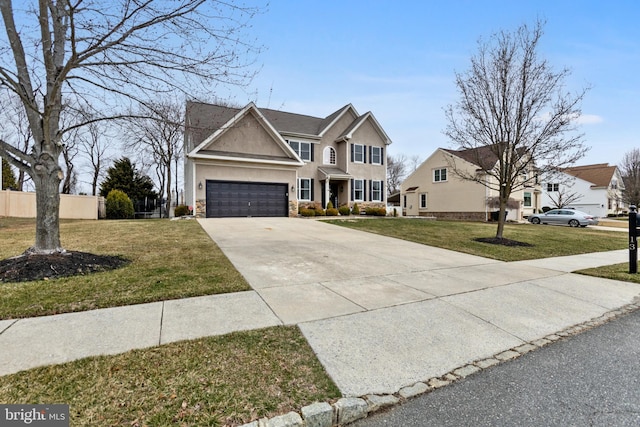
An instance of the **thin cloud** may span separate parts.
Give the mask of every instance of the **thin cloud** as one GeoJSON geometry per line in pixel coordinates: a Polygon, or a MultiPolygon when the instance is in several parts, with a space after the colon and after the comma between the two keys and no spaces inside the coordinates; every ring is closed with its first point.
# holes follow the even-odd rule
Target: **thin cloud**
{"type": "Polygon", "coordinates": [[[576,119],[576,123],[584,125],[593,124],[603,123],[604,122],[604,118],[602,116],[590,114],[583,114],[576,119]]]}

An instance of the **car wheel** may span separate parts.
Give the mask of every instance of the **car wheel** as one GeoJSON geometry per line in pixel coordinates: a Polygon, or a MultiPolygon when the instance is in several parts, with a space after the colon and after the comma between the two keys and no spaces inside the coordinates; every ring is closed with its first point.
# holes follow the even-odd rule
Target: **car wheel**
{"type": "Polygon", "coordinates": [[[573,219],[569,221],[569,225],[572,227],[578,227],[580,225],[578,220],[573,219]]]}
{"type": "Polygon", "coordinates": [[[531,222],[534,224],[540,224],[540,218],[536,217],[535,217],[531,219],[531,222]]]}

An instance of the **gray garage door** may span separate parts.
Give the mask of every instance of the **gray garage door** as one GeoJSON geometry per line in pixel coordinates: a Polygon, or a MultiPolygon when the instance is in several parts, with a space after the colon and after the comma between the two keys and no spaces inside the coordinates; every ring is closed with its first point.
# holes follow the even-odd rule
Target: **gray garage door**
{"type": "Polygon", "coordinates": [[[284,217],[288,216],[288,203],[287,184],[277,183],[263,183],[207,180],[206,185],[206,217],[284,217]]]}

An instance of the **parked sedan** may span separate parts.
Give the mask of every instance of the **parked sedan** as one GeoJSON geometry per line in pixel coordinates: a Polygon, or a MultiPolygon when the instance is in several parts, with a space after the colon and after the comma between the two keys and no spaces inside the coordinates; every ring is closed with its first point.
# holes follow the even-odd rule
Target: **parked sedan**
{"type": "Polygon", "coordinates": [[[587,213],[571,209],[554,209],[546,212],[547,213],[534,214],[528,217],[528,221],[534,224],[551,224],[568,225],[572,227],[585,227],[588,225],[598,225],[598,219],[587,213]]]}

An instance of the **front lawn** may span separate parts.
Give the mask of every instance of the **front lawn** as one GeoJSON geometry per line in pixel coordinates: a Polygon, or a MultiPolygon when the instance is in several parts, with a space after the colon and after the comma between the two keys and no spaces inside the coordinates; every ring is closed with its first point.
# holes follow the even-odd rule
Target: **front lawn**
{"type": "MultiPolygon", "coordinates": [[[[132,262],[121,269],[91,274],[50,280],[12,283],[0,283],[0,319],[18,318],[87,310],[189,297],[250,290],[249,286],[223,253],[194,220],[171,221],[167,220],[147,220],[93,221],[67,220],[61,222],[61,240],[65,249],[104,255],[121,255],[132,262]]],[[[35,221],[31,219],[0,218],[0,259],[18,255],[34,243],[35,221]]]]}
{"type": "Polygon", "coordinates": [[[614,280],[632,282],[640,284],[640,274],[629,274],[629,262],[625,263],[615,264],[613,265],[593,268],[577,271],[577,273],[614,280]]]}
{"type": "Polygon", "coordinates": [[[432,220],[405,218],[359,219],[333,220],[329,222],[337,225],[398,238],[423,244],[504,261],[515,261],[623,249],[627,249],[627,234],[621,232],[596,230],[592,228],[574,228],[558,226],[523,224],[506,224],[503,237],[532,245],[528,247],[520,246],[505,246],[479,242],[474,239],[495,236],[497,224],[490,223],[432,220]]]}
{"type": "MultiPolygon", "coordinates": [[[[318,401],[329,401],[340,397],[339,390],[327,374],[298,328],[282,326],[175,343],[109,356],[91,357],[63,364],[32,369],[1,377],[0,382],[0,403],[62,403],[70,405],[71,426],[138,426],[193,425],[228,426],[239,425],[260,417],[273,417],[318,401]]],[[[134,221],[61,221],[61,238],[65,249],[108,255],[120,255],[130,260],[130,264],[118,270],[60,279],[13,283],[0,283],[0,318],[6,319],[94,309],[170,299],[247,290],[251,288],[196,221],[138,220],[134,221]]],[[[0,218],[0,259],[20,254],[33,243],[34,220],[0,218]]]]}
{"type": "Polygon", "coordinates": [[[33,369],[2,377],[0,381],[0,402],[7,404],[42,403],[61,403],[70,405],[71,426],[225,426],[240,425],[261,417],[270,417],[292,411],[317,401],[328,401],[341,397],[340,392],[326,373],[298,328],[283,326],[169,344],[149,349],[137,350],[114,356],[91,357],[63,364],[33,369]]]}

